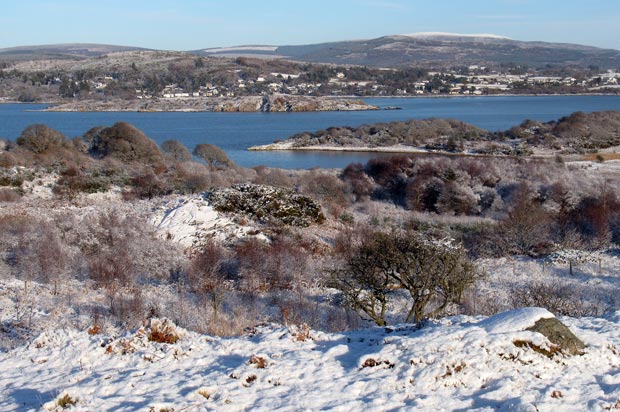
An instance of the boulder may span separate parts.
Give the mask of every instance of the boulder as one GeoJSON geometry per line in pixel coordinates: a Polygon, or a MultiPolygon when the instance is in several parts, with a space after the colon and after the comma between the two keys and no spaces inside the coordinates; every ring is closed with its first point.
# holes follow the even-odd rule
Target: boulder
{"type": "Polygon", "coordinates": [[[556,345],[560,353],[567,355],[582,355],[586,345],[570,331],[566,325],[565,325],[555,317],[553,318],[541,318],[532,326],[526,329],[526,330],[539,333],[546,337],[552,344],[556,345]]]}

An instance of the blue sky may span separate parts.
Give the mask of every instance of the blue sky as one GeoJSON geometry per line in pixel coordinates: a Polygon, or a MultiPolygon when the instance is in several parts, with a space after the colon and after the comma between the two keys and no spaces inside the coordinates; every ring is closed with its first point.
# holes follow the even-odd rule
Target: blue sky
{"type": "Polygon", "coordinates": [[[0,48],[22,45],[65,43],[101,43],[173,50],[187,50],[211,47],[251,44],[285,45],[380,37],[384,35],[430,31],[466,33],[493,33],[521,40],[537,40],[575,43],[620,49],[620,0],[354,0],[263,0],[259,1],[211,0],[55,0],[6,0],[0,8],[0,48]]]}

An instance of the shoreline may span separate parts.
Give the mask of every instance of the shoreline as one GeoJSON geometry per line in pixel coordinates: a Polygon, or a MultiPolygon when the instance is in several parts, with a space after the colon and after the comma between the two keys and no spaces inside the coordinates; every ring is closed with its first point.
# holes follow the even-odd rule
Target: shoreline
{"type": "MultiPolygon", "coordinates": [[[[33,105],[46,105],[50,107],[32,111],[65,112],[151,112],[172,113],[185,112],[189,113],[218,112],[261,112],[261,110],[215,110],[211,108],[197,109],[190,104],[173,109],[143,108],[134,106],[138,103],[144,104],[165,102],[174,105],[176,100],[166,101],[162,99],[154,99],[152,100],[125,100],[117,102],[133,107],[121,107],[99,108],[92,110],[76,106],[91,104],[104,104],[109,103],[89,100],[64,102],[59,101],[25,102],[5,100],[0,100],[0,105],[6,104],[33,105]],[[66,108],[54,109],[55,107],[74,105],[73,109],[66,108]]],[[[618,97],[620,93],[578,93],[538,94],[534,93],[518,94],[500,93],[502,94],[472,95],[460,95],[440,94],[436,95],[378,96],[333,95],[317,96],[281,95],[293,99],[320,99],[328,101],[349,100],[360,100],[365,101],[371,99],[426,99],[459,98],[463,99],[470,98],[515,97],[569,97],[590,96],[603,97],[607,96],[618,97]]],[[[341,111],[387,110],[387,108],[379,107],[366,103],[367,108],[351,108],[303,110],[292,110],[289,112],[341,111]]],[[[258,98],[263,96],[241,96],[239,99],[258,98]]],[[[288,112],[285,110],[272,110],[272,112],[288,112]]],[[[195,103],[204,99],[196,98],[198,100],[190,102],[195,103]]],[[[391,109],[401,109],[397,107],[391,109]]]]}
{"type": "Polygon", "coordinates": [[[461,156],[476,157],[495,157],[499,155],[496,155],[460,152],[456,153],[441,151],[436,151],[425,149],[420,147],[404,146],[379,146],[375,147],[365,146],[329,146],[323,145],[294,147],[292,142],[281,142],[264,145],[252,146],[246,149],[249,151],[263,151],[318,152],[336,152],[359,153],[374,153],[428,155],[452,156],[455,157],[461,156]]]}
{"type": "Polygon", "coordinates": [[[264,96],[220,97],[191,97],[123,100],[119,99],[105,100],[89,100],[55,103],[40,110],[48,112],[200,112],[308,112],[331,111],[353,111],[382,110],[377,106],[369,104],[360,99],[345,98],[330,96],[321,97],[295,96],[279,94],[264,96]]]}
{"type": "MultiPolygon", "coordinates": [[[[361,99],[394,99],[398,98],[407,99],[424,99],[447,98],[479,98],[502,97],[554,97],[552,96],[565,97],[592,96],[620,96],[620,93],[559,93],[547,94],[549,93],[541,94],[532,93],[520,94],[514,94],[503,93],[499,94],[475,95],[463,95],[459,94],[455,95],[448,94],[428,95],[389,96],[363,96],[365,97],[352,96],[361,99]]],[[[342,97],[348,97],[347,95],[342,97]]]]}

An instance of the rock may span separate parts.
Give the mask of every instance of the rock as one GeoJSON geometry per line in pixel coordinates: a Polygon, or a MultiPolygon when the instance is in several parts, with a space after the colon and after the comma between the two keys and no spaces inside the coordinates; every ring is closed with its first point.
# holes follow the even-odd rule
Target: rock
{"type": "Polygon", "coordinates": [[[582,355],[586,345],[570,331],[566,325],[565,325],[555,317],[553,318],[541,318],[533,326],[526,329],[526,330],[539,333],[545,336],[552,343],[558,347],[558,351],[566,355],[582,355]]]}
{"type": "Polygon", "coordinates": [[[507,334],[512,339],[512,343],[517,347],[528,348],[533,350],[550,358],[559,353],[566,355],[581,355],[586,346],[562,323],[550,312],[544,308],[534,307],[524,307],[515,309],[497,314],[479,322],[478,325],[490,334],[507,334]],[[540,335],[533,335],[528,332],[533,332],[540,335]]]}

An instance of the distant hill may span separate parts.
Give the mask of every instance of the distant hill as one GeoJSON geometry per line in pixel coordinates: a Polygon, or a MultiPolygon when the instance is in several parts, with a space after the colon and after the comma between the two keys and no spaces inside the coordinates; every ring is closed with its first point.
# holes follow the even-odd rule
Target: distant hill
{"type": "Polygon", "coordinates": [[[142,50],[149,50],[143,48],[123,46],[96,44],[89,44],[74,43],[70,44],[41,45],[27,46],[23,46],[0,49],[0,60],[30,60],[53,59],[71,59],[91,57],[95,57],[111,53],[142,50]]]}
{"type": "Polygon", "coordinates": [[[295,60],[322,63],[365,65],[369,66],[388,67],[412,65],[429,67],[463,65],[481,65],[494,66],[504,63],[512,63],[534,67],[549,65],[588,67],[594,65],[604,68],[620,68],[620,50],[606,49],[567,43],[525,42],[490,34],[480,34],[468,35],[445,33],[415,33],[381,37],[377,39],[345,41],[306,45],[290,46],[243,46],[197,50],[192,53],[203,55],[218,55],[222,56],[253,55],[257,57],[276,56],[295,60]]]}
{"type": "MultiPolygon", "coordinates": [[[[537,68],[549,65],[582,67],[597,66],[603,69],[620,68],[620,50],[606,49],[576,44],[520,41],[492,34],[458,34],[434,32],[386,36],[374,39],[343,41],[304,45],[245,45],[230,47],[212,48],[189,51],[190,54],[204,56],[276,58],[318,63],[361,65],[376,67],[392,67],[413,66],[434,68],[464,65],[478,65],[492,67],[510,63],[537,68]]],[[[119,52],[152,50],[136,47],[111,45],[74,43],[67,44],[24,46],[0,49],[0,61],[77,60],[119,52]]]]}

